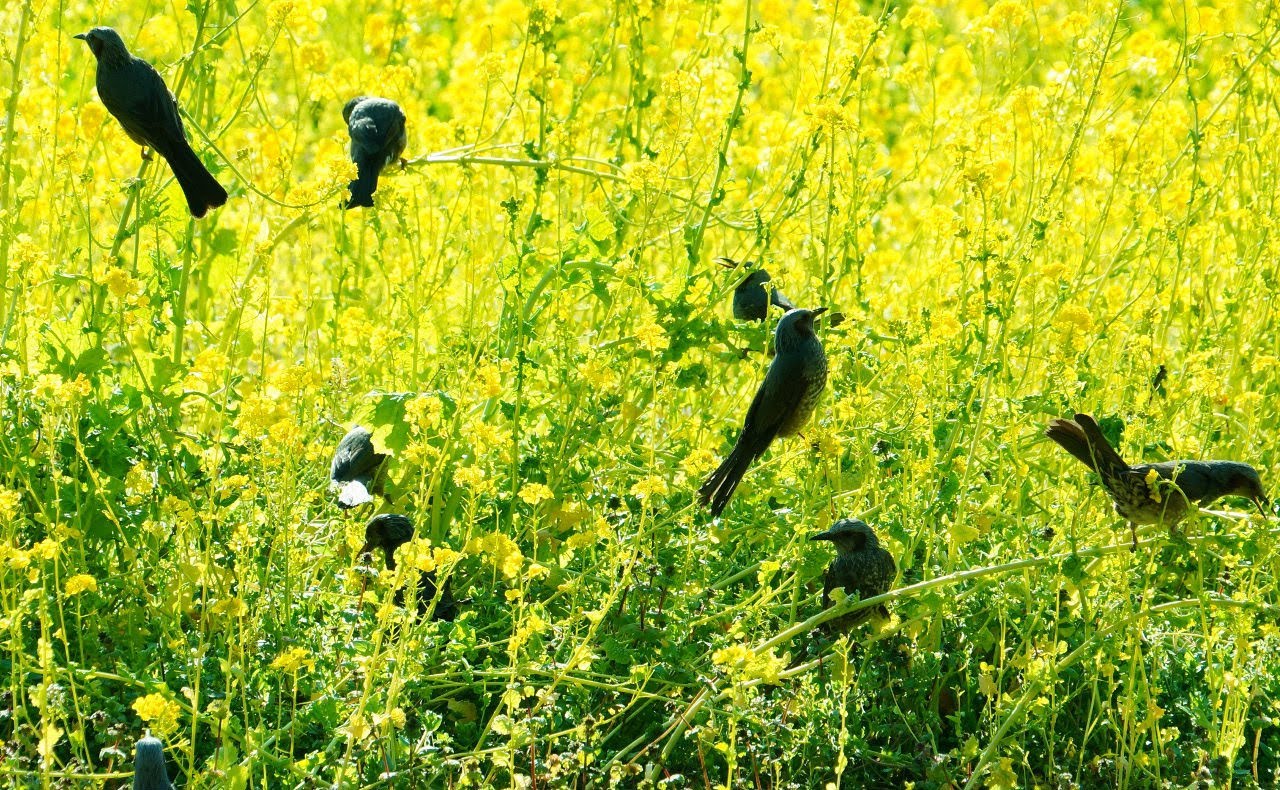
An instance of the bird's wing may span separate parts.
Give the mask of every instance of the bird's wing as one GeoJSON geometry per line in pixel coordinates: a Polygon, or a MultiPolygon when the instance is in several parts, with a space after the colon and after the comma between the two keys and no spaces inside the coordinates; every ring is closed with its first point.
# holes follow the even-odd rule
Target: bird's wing
{"type": "Polygon", "coordinates": [[[792,354],[778,354],[774,359],[748,410],[744,424],[743,435],[765,440],[765,446],[776,437],[780,429],[799,406],[808,388],[808,383],[805,378],[803,360],[792,354]]]}
{"type": "Polygon", "coordinates": [[[386,455],[375,452],[371,437],[359,435],[354,437],[344,437],[336,452],[331,465],[331,478],[338,480],[352,480],[371,475],[384,460],[386,455]]]}
{"type": "Polygon", "coordinates": [[[1160,478],[1170,481],[1182,491],[1186,498],[1201,505],[1208,505],[1224,494],[1215,484],[1213,475],[1204,462],[1190,461],[1169,461],[1135,467],[1135,472],[1144,475],[1151,469],[1155,469],[1160,478]]]}
{"type": "Polygon", "coordinates": [[[353,119],[349,126],[350,138],[365,151],[375,151],[381,147],[385,138],[375,119],[366,114],[362,114],[353,119]]]}
{"type": "Polygon", "coordinates": [[[126,71],[128,87],[112,97],[117,107],[110,107],[131,139],[140,144],[150,146],[162,155],[166,155],[179,140],[186,140],[176,101],[156,69],[147,62],[134,58],[126,71]]]}

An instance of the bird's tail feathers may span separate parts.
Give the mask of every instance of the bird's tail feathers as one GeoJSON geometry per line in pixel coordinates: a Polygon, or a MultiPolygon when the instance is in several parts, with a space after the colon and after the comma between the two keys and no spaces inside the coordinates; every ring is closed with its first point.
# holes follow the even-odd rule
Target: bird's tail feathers
{"type": "Polygon", "coordinates": [[[374,157],[362,157],[357,162],[357,178],[349,184],[351,197],[346,208],[363,207],[374,207],[373,194],[376,190],[382,163],[374,157]]]}
{"type": "Polygon", "coordinates": [[[1076,414],[1074,420],[1055,419],[1050,422],[1046,435],[1069,453],[1105,479],[1112,479],[1128,470],[1129,466],[1104,436],[1095,420],[1088,414],[1076,414]]]}
{"type": "Polygon", "coordinates": [[[158,151],[168,162],[186,198],[191,214],[198,218],[204,216],[209,209],[221,206],[227,201],[228,193],[208,170],[187,142],[181,140],[181,144],[168,151],[158,151]]]}
{"type": "Polygon", "coordinates": [[[749,466],[756,456],[739,440],[729,455],[701,486],[698,492],[699,497],[704,505],[709,505],[712,517],[718,517],[725,508],[749,466]]]}

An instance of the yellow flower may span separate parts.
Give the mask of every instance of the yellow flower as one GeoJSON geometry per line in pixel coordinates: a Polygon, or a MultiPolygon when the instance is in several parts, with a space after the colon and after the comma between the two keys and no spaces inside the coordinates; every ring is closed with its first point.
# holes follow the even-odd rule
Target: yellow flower
{"type": "Polygon", "coordinates": [[[123,298],[142,291],[141,284],[122,268],[113,266],[107,269],[103,276],[103,282],[114,297],[123,298]]]}
{"type": "Polygon", "coordinates": [[[345,725],[338,728],[338,733],[346,736],[349,740],[357,742],[362,742],[368,737],[372,730],[368,720],[362,715],[357,713],[352,716],[345,725]]]}
{"type": "Polygon", "coordinates": [[[65,584],[64,591],[68,597],[77,595],[86,591],[96,591],[98,587],[96,580],[93,576],[85,574],[77,574],[68,579],[65,584]]]}
{"type": "Polygon", "coordinates": [[[1054,321],[1054,326],[1061,330],[1086,333],[1093,329],[1093,318],[1086,308],[1073,305],[1066,305],[1059,311],[1054,321]]]}
{"type": "Polygon", "coordinates": [[[211,610],[214,614],[221,615],[227,615],[234,618],[244,617],[249,611],[248,607],[243,600],[237,597],[233,597],[219,601],[212,606],[211,610]]]}
{"type": "Polygon", "coordinates": [[[519,491],[520,498],[525,502],[531,505],[537,505],[543,502],[554,498],[554,494],[548,486],[540,483],[526,483],[519,491]]]}
{"type": "Polygon", "coordinates": [[[44,560],[50,560],[57,556],[58,548],[58,544],[51,539],[46,538],[37,543],[31,548],[30,552],[33,557],[44,560]]]}
{"type": "Polygon", "coordinates": [[[486,560],[503,574],[509,580],[517,577],[523,564],[524,558],[517,544],[509,537],[496,533],[492,533],[482,537],[472,538],[467,544],[465,548],[466,553],[474,555],[483,555],[486,560]]]}
{"type": "Polygon", "coordinates": [[[988,14],[989,23],[994,27],[1006,26],[1013,27],[1019,27],[1026,21],[1028,14],[1025,4],[1016,0],[1001,0],[992,6],[988,14]]]}
{"type": "Polygon", "coordinates": [[[650,475],[633,485],[630,490],[630,494],[641,500],[647,499],[654,496],[661,496],[668,493],[668,487],[664,479],[655,475],[650,475]]]}
{"type": "Polygon", "coordinates": [[[19,515],[22,498],[20,493],[11,489],[0,487],[0,521],[10,521],[19,515]]]}
{"type": "Polygon", "coordinates": [[[670,343],[664,329],[651,318],[636,329],[636,335],[639,345],[645,350],[656,353],[666,350],[670,343]]]}
{"type": "Polygon", "coordinates": [[[132,706],[142,720],[150,726],[159,736],[163,736],[176,729],[178,716],[182,709],[174,702],[168,699],[166,694],[154,693],[135,699],[132,706]]]}
{"type": "Polygon", "coordinates": [[[155,475],[147,467],[145,462],[140,462],[131,467],[125,478],[126,491],[130,496],[131,504],[136,504],[153,491],[155,487],[155,475]]]}
{"type": "Polygon", "coordinates": [[[831,131],[839,131],[850,132],[856,128],[856,120],[851,110],[836,101],[828,101],[816,106],[812,112],[816,128],[831,131]]]}
{"type": "Polygon", "coordinates": [[[330,48],[326,41],[304,43],[301,47],[299,54],[299,61],[302,67],[306,72],[317,73],[324,73],[328,68],[330,56],[330,48]]]}
{"type": "Polygon", "coordinates": [[[298,672],[304,666],[309,669],[314,668],[314,660],[310,658],[309,653],[305,648],[295,647],[286,650],[277,656],[270,665],[272,669],[277,669],[290,674],[298,672]]]}
{"type": "Polygon", "coordinates": [[[940,27],[938,19],[934,12],[920,5],[912,7],[902,19],[901,26],[907,30],[915,29],[923,33],[927,33],[940,27]]]}
{"type": "Polygon", "coordinates": [[[502,373],[498,366],[491,363],[485,363],[476,370],[476,380],[481,396],[485,398],[497,398],[503,393],[502,378],[502,373]]]}
{"type": "Polygon", "coordinates": [[[663,179],[662,168],[655,161],[647,159],[637,162],[630,162],[623,165],[623,174],[626,179],[628,187],[633,193],[643,193],[656,190],[660,187],[663,179]]]}

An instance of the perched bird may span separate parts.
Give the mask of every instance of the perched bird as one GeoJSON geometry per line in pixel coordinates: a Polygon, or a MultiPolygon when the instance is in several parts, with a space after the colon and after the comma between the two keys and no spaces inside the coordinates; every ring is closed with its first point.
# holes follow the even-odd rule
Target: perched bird
{"type": "Polygon", "coordinates": [[[387,455],[375,452],[371,432],[358,425],[348,432],[340,442],[331,463],[331,490],[338,491],[340,508],[349,509],[372,501],[371,488],[387,455]]]}
{"type": "Polygon", "coordinates": [[[162,742],[148,733],[136,743],[133,790],[171,790],[172,786],[167,773],[162,742]]]}
{"type": "MultiPolygon", "coordinates": [[[[395,514],[378,514],[366,524],[366,538],[359,555],[371,553],[375,549],[382,549],[385,566],[389,571],[396,568],[394,554],[397,548],[412,539],[415,533],[414,525],[406,516],[395,514]]],[[[417,597],[417,604],[420,615],[425,615],[437,594],[436,578],[434,572],[424,571],[420,576],[417,597]]],[[[453,621],[457,613],[457,603],[452,594],[448,579],[439,593],[432,618],[439,621],[453,621]]],[[[394,601],[399,605],[404,604],[404,589],[396,590],[394,601]]]]}
{"type": "MultiPolygon", "coordinates": [[[[830,591],[841,586],[848,595],[857,594],[861,600],[888,592],[896,574],[896,564],[891,554],[881,547],[874,531],[863,521],[855,519],[844,519],[837,522],[826,531],[812,536],[810,541],[823,540],[833,542],[838,553],[827,569],[824,577],[823,608],[829,608],[831,604],[830,591]]],[[[846,631],[866,619],[875,611],[882,617],[889,617],[888,609],[882,604],[874,609],[866,608],[835,618],[825,623],[830,631],[846,631]]]]}
{"type": "Polygon", "coordinates": [[[380,173],[386,165],[401,158],[407,143],[405,115],[397,103],[383,98],[359,96],[352,99],[344,106],[343,117],[348,126],[351,142],[350,155],[357,168],[358,176],[349,186],[351,197],[345,208],[374,206],[372,195],[376,189],[380,173]]]}
{"type": "Polygon", "coordinates": [[[826,383],[827,361],[821,344],[814,332],[813,322],[826,308],[789,310],[780,320],[775,333],[776,354],[748,410],[742,430],[730,454],[700,487],[698,494],[703,504],[709,504],[712,516],[718,516],[723,510],[750,464],[764,453],[776,437],[793,435],[801,429],[814,410],[826,383]]]}
{"type": "Polygon", "coordinates": [[[86,41],[97,61],[96,86],[99,97],[110,113],[119,121],[130,138],[145,148],[151,148],[167,161],[187,200],[191,214],[195,217],[203,217],[209,209],[224,205],[229,194],[209,172],[188,143],[176,101],[159,74],[149,63],[130,54],[118,33],[110,27],[96,27],[74,37],[86,41]]]}
{"type": "MultiPolygon", "coordinates": [[[[795,309],[795,305],[775,288],[766,288],[765,284],[772,280],[768,272],[760,268],[750,272],[734,291],[732,306],[734,319],[746,321],[765,321],[771,304],[785,311],[795,309]]],[[[732,259],[722,257],[715,260],[727,268],[735,268],[740,264],[732,259]]]]}
{"type": "Polygon", "coordinates": [[[1185,517],[1193,506],[1206,506],[1223,496],[1236,495],[1250,498],[1265,516],[1268,501],[1263,491],[1257,471],[1248,464],[1230,461],[1207,461],[1181,460],[1130,466],[1108,442],[1094,418],[1087,414],[1076,413],[1073,420],[1053,419],[1045,432],[1048,437],[1095,472],[1113,499],[1116,512],[1130,522],[1134,551],[1137,544],[1136,525],[1161,524],[1167,526],[1173,535],[1175,525],[1185,517]]]}

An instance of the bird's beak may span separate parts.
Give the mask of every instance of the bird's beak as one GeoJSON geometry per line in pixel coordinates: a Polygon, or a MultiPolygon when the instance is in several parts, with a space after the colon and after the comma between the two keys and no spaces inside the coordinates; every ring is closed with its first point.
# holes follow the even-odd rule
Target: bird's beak
{"type": "Polygon", "coordinates": [[[816,317],[816,316],[821,314],[827,311],[829,309],[826,307],[818,307],[810,310],[811,314],[816,317]]]}
{"type": "Polygon", "coordinates": [[[79,34],[74,34],[73,38],[81,40],[88,41],[90,36],[86,33],[81,33],[79,34]]]}
{"type": "Polygon", "coordinates": [[[813,535],[809,538],[810,541],[814,541],[831,540],[832,538],[830,531],[824,531],[824,532],[813,535]]]}
{"type": "Polygon", "coordinates": [[[372,543],[366,542],[361,548],[357,554],[357,557],[361,557],[372,552],[372,543]]]}
{"type": "Polygon", "coordinates": [[[1257,506],[1264,519],[1270,515],[1270,510],[1271,504],[1268,498],[1264,496],[1260,496],[1254,500],[1255,505],[1257,506]]]}
{"type": "Polygon", "coordinates": [[[713,261],[724,268],[732,269],[735,268],[739,265],[739,262],[733,259],[725,257],[717,257],[713,261]]]}

